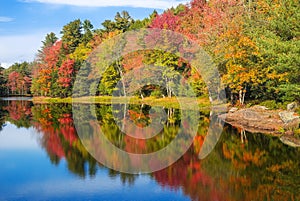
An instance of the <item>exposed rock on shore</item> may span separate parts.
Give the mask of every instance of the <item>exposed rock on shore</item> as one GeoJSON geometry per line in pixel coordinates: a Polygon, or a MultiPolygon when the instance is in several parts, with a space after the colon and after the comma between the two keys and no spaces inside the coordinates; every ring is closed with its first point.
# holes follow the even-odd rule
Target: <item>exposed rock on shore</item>
{"type": "Polygon", "coordinates": [[[299,116],[295,113],[291,111],[275,110],[270,110],[263,106],[254,106],[254,107],[237,110],[235,109],[230,109],[230,112],[225,114],[220,115],[219,118],[235,127],[238,127],[250,132],[262,133],[277,134],[282,134],[282,130],[291,130],[294,128],[298,128],[300,121],[299,116]]]}
{"type": "Polygon", "coordinates": [[[285,136],[280,137],[281,142],[289,146],[294,147],[300,147],[300,141],[299,139],[292,136],[285,135],[285,136]]]}

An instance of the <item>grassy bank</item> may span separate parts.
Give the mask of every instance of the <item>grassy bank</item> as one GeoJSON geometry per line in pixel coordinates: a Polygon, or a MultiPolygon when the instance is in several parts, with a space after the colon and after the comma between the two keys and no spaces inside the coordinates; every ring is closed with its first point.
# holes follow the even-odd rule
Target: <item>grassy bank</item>
{"type": "MultiPolygon", "coordinates": [[[[190,109],[193,105],[193,101],[195,101],[191,98],[183,97],[162,98],[148,97],[143,99],[136,97],[121,97],[101,96],[97,96],[95,97],[90,97],[70,98],[72,97],[64,98],[60,98],[38,97],[34,97],[33,100],[34,103],[78,103],[89,104],[93,103],[104,104],[111,104],[112,102],[117,103],[127,103],[125,102],[132,104],[145,104],[153,106],[160,106],[168,108],[180,108],[179,100],[182,104],[182,108],[190,109]]],[[[197,100],[200,109],[207,108],[207,110],[210,106],[210,103],[208,97],[198,97],[197,100]]]]}

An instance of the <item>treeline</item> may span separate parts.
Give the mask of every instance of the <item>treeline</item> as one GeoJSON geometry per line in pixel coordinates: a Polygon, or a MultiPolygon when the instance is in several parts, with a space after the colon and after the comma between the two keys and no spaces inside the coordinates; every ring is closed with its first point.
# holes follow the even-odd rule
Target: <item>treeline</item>
{"type": "MultiPolygon", "coordinates": [[[[274,1],[264,0],[245,1],[229,0],[194,0],[189,4],[170,9],[159,15],[154,11],[149,17],[142,20],[135,20],[125,11],[116,14],[114,20],[104,20],[102,29],[95,29],[90,21],[75,20],[64,26],[61,32],[62,36],[60,39],[53,33],[48,34],[43,42],[43,46],[39,51],[35,62],[27,65],[32,73],[20,72],[16,69],[7,74],[5,69],[0,80],[1,93],[28,93],[30,87],[30,93],[35,96],[66,97],[71,96],[73,84],[78,71],[91,52],[104,41],[126,31],[143,28],[155,28],[166,29],[181,33],[198,43],[210,54],[218,68],[229,99],[233,102],[244,104],[244,100],[274,100],[278,102],[293,101],[300,101],[300,25],[299,2],[295,0],[278,0],[274,1]],[[17,77],[17,74],[11,75],[14,71],[22,75],[15,83],[11,83],[9,77],[17,77]]],[[[108,67],[99,84],[97,95],[111,95],[121,75],[140,63],[169,66],[173,69],[188,76],[197,94],[202,95],[208,93],[205,84],[181,58],[164,52],[145,52],[135,55],[129,55],[108,67]]],[[[173,96],[168,90],[158,87],[148,87],[142,88],[141,96],[173,96]]]]}
{"type": "Polygon", "coordinates": [[[21,63],[16,63],[11,66],[7,69],[4,68],[0,66],[0,96],[17,95],[30,95],[31,93],[30,91],[32,79],[32,69],[34,65],[34,62],[29,63],[27,62],[23,62],[21,63]]]}

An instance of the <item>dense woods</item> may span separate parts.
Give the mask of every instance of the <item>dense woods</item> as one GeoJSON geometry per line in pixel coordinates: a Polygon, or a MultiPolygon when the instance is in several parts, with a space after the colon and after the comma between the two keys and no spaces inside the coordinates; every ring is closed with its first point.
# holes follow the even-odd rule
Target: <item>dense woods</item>
{"type": "MultiPolygon", "coordinates": [[[[126,10],[117,14],[113,20],[105,20],[100,28],[95,28],[88,19],[83,21],[78,19],[66,24],[61,31],[61,39],[53,33],[47,34],[37,55],[35,61],[31,62],[16,63],[7,69],[0,68],[0,95],[26,95],[54,97],[69,97],[72,93],[72,89],[77,73],[91,52],[104,41],[126,31],[144,28],[153,28],[166,29],[178,32],[197,42],[213,59],[218,68],[223,82],[225,86],[228,99],[235,103],[242,104],[246,101],[256,100],[261,101],[272,100],[277,102],[300,101],[300,24],[300,8],[298,0],[278,0],[274,1],[264,0],[245,1],[229,0],[214,0],[210,1],[194,0],[188,4],[169,9],[159,15],[155,10],[148,18],[140,20],[134,20],[126,10]]],[[[206,86],[199,76],[195,75],[188,65],[180,58],[167,52],[159,52],[139,52],[126,56],[108,67],[99,83],[97,95],[111,95],[121,75],[142,63],[167,66],[179,72],[187,74],[196,92],[199,96],[207,94],[206,86]]],[[[166,89],[155,87],[144,87],[141,92],[142,96],[172,96],[166,89]]]]}

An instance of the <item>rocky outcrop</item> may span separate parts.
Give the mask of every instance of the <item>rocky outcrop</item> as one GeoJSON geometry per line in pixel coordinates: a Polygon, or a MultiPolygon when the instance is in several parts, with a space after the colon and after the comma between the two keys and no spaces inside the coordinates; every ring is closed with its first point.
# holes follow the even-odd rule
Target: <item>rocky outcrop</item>
{"type": "Polygon", "coordinates": [[[242,128],[250,132],[268,133],[273,134],[282,134],[282,130],[290,130],[294,128],[298,128],[300,121],[299,117],[293,112],[282,111],[276,110],[270,110],[263,106],[254,106],[254,107],[243,109],[238,110],[234,112],[230,112],[219,116],[222,120],[236,127],[242,128]]]}
{"type": "Polygon", "coordinates": [[[300,147],[300,141],[299,139],[292,136],[288,136],[287,135],[280,137],[281,142],[289,146],[294,147],[300,147]]]}
{"type": "Polygon", "coordinates": [[[294,111],[298,108],[298,104],[295,102],[293,102],[287,105],[287,110],[290,111],[294,111]]]}
{"type": "Polygon", "coordinates": [[[278,113],[280,117],[280,118],[283,122],[283,123],[287,124],[292,122],[296,120],[296,122],[299,118],[299,116],[295,115],[295,113],[293,112],[283,111],[278,113]]]}
{"type": "Polygon", "coordinates": [[[229,109],[229,113],[233,113],[239,110],[237,109],[239,108],[233,107],[229,109]]]}

